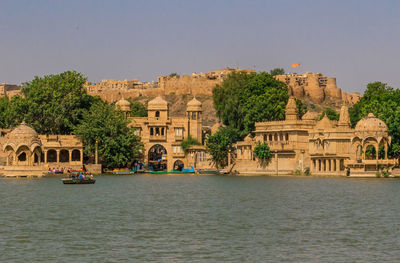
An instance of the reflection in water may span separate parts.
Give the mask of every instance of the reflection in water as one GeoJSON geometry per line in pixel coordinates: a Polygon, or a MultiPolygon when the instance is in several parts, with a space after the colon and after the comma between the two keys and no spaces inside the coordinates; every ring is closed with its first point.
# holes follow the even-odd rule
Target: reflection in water
{"type": "Polygon", "coordinates": [[[400,242],[398,235],[400,208],[400,181],[392,179],[301,178],[269,177],[170,176],[144,176],[97,177],[96,185],[63,185],[58,178],[47,178],[39,180],[18,180],[0,179],[0,262],[100,262],[139,261],[174,262],[209,261],[238,262],[248,261],[259,262],[394,262],[400,260],[395,246],[400,242]]]}

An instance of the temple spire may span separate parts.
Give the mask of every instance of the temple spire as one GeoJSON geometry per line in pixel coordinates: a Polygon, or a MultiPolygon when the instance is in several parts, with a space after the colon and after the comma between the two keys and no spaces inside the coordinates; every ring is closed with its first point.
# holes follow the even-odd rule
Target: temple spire
{"type": "Polygon", "coordinates": [[[285,119],[288,120],[297,120],[298,118],[298,111],[295,99],[291,96],[288,101],[285,112],[285,119]]]}

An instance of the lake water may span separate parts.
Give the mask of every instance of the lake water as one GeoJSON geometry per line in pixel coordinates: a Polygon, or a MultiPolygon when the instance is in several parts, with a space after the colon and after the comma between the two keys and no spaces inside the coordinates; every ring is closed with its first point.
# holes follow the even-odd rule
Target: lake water
{"type": "Polygon", "coordinates": [[[140,176],[98,176],[95,185],[63,185],[58,177],[36,180],[24,180],[0,179],[0,262],[311,262],[400,262],[399,247],[400,241],[400,179],[372,179],[281,177],[244,177],[172,175],[144,175],[140,176]]]}

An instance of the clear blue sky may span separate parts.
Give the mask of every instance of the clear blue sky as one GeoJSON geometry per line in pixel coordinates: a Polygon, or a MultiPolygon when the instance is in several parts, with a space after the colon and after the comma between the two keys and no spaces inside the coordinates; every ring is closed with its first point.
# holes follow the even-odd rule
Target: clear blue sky
{"type": "Polygon", "coordinates": [[[281,67],[291,72],[290,63],[302,63],[297,72],[321,72],[328,76],[337,77],[338,86],[345,91],[364,91],[366,84],[373,81],[382,81],[400,89],[399,67],[400,55],[400,1],[284,1],[222,1],[171,1],[121,1],[57,0],[39,1],[0,0],[0,82],[19,84],[30,80],[35,76],[57,73],[67,70],[75,70],[83,73],[91,81],[96,82],[104,78],[125,79],[137,78],[144,81],[156,80],[156,76],[175,72],[186,75],[192,72],[204,72],[225,67],[255,68],[259,71],[269,70],[275,67],[281,67]]]}

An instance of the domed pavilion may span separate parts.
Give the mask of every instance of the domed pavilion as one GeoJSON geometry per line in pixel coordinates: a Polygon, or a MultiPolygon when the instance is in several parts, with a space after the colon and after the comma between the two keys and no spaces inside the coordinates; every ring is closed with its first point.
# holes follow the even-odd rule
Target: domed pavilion
{"type": "Polygon", "coordinates": [[[10,131],[4,137],[0,137],[0,143],[2,150],[0,154],[0,161],[3,166],[3,174],[7,177],[40,177],[50,169],[56,169],[60,171],[71,169],[78,169],[82,168],[83,162],[83,144],[78,138],[72,135],[40,135],[30,126],[24,122],[10,131]]]}

